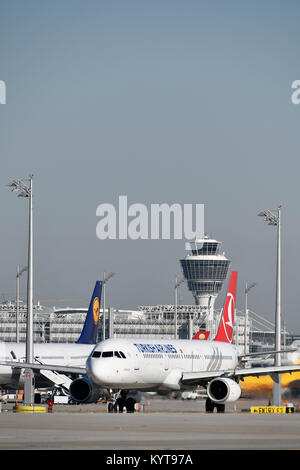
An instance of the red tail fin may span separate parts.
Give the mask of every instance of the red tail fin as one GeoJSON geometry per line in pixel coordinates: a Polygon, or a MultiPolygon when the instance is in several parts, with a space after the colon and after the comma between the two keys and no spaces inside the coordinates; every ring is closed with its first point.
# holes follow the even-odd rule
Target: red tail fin
{"type": "Polygon", "coordinates": [[[214,341],[219,341],[223,342],[232,343],[233,341],[233,328],[234,324],[235,304],[236,297],[237,275],[237,271],[232,271],[227,295],[224,308],[223,313],[217,334],[214,341]]]}

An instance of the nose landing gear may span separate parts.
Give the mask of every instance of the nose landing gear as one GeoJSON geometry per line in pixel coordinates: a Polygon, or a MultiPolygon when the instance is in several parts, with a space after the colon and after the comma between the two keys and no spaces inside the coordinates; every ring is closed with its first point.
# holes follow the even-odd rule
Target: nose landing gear
{"type": "Polygon", "coordinates": [[[119,392],[115,394],[112,401],[108,402],[108,412],[111,413],[115,412],[123,413],[124,411],[128,413],[134,413],[136,401],[131,397],[127,397],[129,391],[127,390],[120,390],[119,392]]]}

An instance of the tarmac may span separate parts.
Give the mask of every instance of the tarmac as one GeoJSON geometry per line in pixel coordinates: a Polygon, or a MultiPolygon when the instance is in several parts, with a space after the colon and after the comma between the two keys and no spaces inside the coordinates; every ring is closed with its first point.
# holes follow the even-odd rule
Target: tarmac
{"type": "Polygon", "coordinates": [[[2,411],[0,415],[0,450],[102,450],[111,451],[114,456],[117,451],[128,451],[157,450],[168,452],[186,450],[300,450],[300,413],[282,414],[250,414],[250,406],[268,406],[267,400],[251,400],[241,399],[235,404],[228,405],[225,413],[204,413],[204,400],[187,401],[151,398],[144,401],[143,411],[132,414],[126,413],[107,413],[107,406],[103,403],[88,405],[54,405],[52,413],[13,413],[13,404],[2,404],[2,411]]]}

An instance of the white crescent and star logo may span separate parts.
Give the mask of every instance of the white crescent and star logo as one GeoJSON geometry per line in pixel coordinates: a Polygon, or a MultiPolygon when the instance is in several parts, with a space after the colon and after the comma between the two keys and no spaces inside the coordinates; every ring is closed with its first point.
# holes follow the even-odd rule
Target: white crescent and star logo
{"type": "Polygon", "coordinates": [[[231,330],[227,331],[229,326],[232,330],[233,328],[233,322],[234,302],[234,298],[233,294],[229,293],[228,293],[226,298],[230,297],[229,298],[227,306],[227,315],[226,322],[224,316],[223,319],[224,329],[227,339],[230,343],[233,341],[232,335],[232,331],[231,330]]]}

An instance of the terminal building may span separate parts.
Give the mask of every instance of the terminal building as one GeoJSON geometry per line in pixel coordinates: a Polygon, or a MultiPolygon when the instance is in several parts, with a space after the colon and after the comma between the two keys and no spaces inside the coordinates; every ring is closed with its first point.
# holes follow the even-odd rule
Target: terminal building
{"type": "MultiPolygon", "coordinates": [[[[154,306],[142,306],[137,310],[121,310],[113,308],[106,309],[105,338],[116,337],[124,337],[170,339],[175,339],[175,305],[156,305],[154,306]]],[[[35,304],[33,311],[33,339],[35,343],[72,343],[77,341],[82,330],[88,308],[76,308],[52,309],[35,304]]],[[[216,312],[216,320],[207,320],[205,315],[197,305],[177,305],[177,330],[178,338],[190,339],[199,331],[210,331],[210,338],[214,338],[219,322],[221,311],[216,312]]],[[[16,342],[16,322],[15,305],[10,302],[0,305],[0,341],[16,342]]],[[[244,316],[237,314],[234,331],[236,344],[245,345],[245,329],[244,316]]],[[[26,342],[26,322],[27,310],[25,304],[19,311],[19,320],[18,325],[20,342],[26,342]]],[[[102,341],[102,333],[103,327],[101,310],[100,315],[98,341],[102,341]]],[[[249,330],[247,340],[247,348],[249,348],[249,330]]],[[[248,320],[248,329],[250,324],[248,320]]]]}
{"type": "MultiPolygon", "coordinates": [[[[189,244],[189,249],[185,257],[179,260],[187,287],[194,299],[194,303],[189,305],[164,305],[140,306],[135,310],[124,310],[110,307],[106,309],[105,322],[105,338],[114,337],[124,337],[168,339],[172,339],[176,337],[175,329],[177,328],[177,338],[191,339],[198,331],[210,331],[209,339],[214,339],[220,322],[222,310],[215,308],[215,302],[219,293],[227,289],[226,281],[228,276],[230,261],[221,250],[221,242],[206,236],[202,239],[189,244]]],[[[34,342],[74,343],[79,338],[86,316],[87,308],[49,308],[38,303],[33,307],[34,327],[34,342]]],[[[255,350],[265,347],[261,339],[267,337],[254,331],[252,321],[249,316],[246,323],[245,312],[236,309],[234,336],[234,342],[248,352],[252,350],[252,343],[255,350]]],[[[7,302],[0,305],[0,341],[16,342],[16,302],[7,302]]],[[[20,302],[18,320],[18,336],[20,342],[26,342],[26,306],[20,302]]],[[[103,340],[103,316],[100,310],[98,341],[103,340]]],[[[274,333],[269,333],[266,349],[270,349],[270,339],[274,333]]]]}

